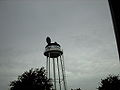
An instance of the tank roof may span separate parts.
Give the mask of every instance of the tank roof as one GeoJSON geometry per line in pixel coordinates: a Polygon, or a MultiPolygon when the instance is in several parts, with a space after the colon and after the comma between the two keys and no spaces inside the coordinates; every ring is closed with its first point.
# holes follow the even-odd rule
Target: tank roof
{"type": "Polygon", "coordinates": [[[55,45],[60,47],[60,45],[56,42],[52,43],[47,43],[49,44],[45,46],[47,47],[50,46],[55,45]]]}

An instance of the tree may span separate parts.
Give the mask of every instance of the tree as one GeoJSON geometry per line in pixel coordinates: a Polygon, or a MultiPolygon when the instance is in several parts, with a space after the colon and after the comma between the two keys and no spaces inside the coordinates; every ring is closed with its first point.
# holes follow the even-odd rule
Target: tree
{"type": "Polygon", "coordinates": [[[107,78],[103,79],[101,79],[100,86],[96,89],[101,90],[120,90],[120,82],[119,75],[109,75],[107,78]]]}
{"type": "Polygon", "coordinates": [[[70,89],[73,90],[82,90],[79,88],[75,89],[70,89]]]}
{"type": "Polygon", "coordinates": [[[30,70],[25,72],[20,76],[18,76],[18,79],[14,81],[13,80],[10,84],[10,90],[50,90],[50,87],[51,89],[53,85],[50,80],[46,77],[46,73],[44,67],[40,68],[42,69],[35,68],[37,69],[32,70],[34,69],[30,69],[30,70]]]}

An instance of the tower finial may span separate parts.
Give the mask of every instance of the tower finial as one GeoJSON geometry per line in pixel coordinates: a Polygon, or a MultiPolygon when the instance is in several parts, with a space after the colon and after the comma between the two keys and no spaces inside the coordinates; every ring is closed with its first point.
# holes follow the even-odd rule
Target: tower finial
{"type": "Polygon", "coordinates": [[[47,36],[46,41],[49,45],[51,42],[51,41],[50,37],[48,37],[47,36]]]}

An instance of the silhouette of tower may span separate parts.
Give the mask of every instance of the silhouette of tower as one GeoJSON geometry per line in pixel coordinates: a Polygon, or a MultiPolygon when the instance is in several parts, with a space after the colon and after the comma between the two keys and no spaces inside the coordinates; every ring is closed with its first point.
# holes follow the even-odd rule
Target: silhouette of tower
{"type": "Polygon", "coordinates": [[[47,45],[46,45],[44,54],[46,57],[47,58],[46,63],[46,68],[47,76],[53,83],[53,89],[56,90],[67,90],[66,82],[65,71],[64,59],[63,54],[63,50],[62,52],[61,47],[57,42],[51,43],[51,40],[48,36],[46,39],[47,45]]]}

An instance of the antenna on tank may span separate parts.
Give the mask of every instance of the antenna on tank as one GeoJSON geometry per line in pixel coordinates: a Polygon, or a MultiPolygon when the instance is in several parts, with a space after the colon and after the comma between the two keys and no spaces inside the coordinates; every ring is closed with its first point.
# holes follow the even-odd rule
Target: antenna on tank
{"type": "Polygon", "coordinates": [[[49,45],[51,42],[51,41],[50,37],[48,37],[47,36],[46,41],[49,45]]]}

